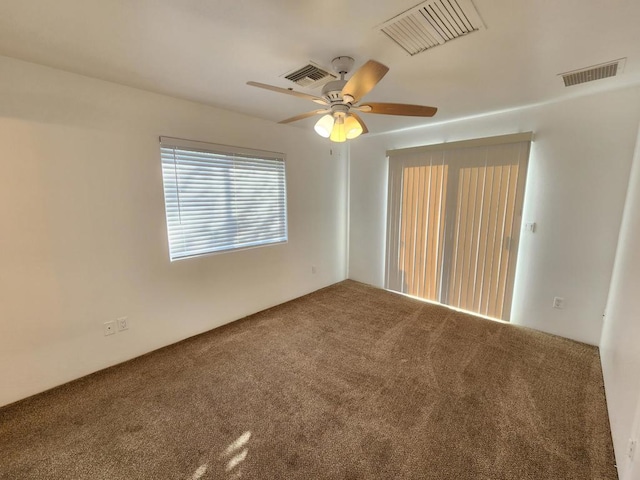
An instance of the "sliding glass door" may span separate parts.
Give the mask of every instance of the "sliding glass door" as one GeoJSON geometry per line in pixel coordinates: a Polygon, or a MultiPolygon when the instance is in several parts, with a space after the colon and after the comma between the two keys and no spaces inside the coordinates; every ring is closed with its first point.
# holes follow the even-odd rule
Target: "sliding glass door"
{"type": "Polygon", "coordinates": [[[386,288],[500,319],[509,319],[530,141],[530,133],[510,136],[388,152],[390,161],[389,178],[386,279],[386,288]]]}

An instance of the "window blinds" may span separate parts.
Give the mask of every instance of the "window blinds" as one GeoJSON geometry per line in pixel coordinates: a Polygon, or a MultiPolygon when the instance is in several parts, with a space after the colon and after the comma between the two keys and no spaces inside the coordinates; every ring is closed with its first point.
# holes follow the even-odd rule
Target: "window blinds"
{"type": "Polygon", "coordinates": [[[285,163],[284,154],[267,152],[161,137],[161,154],[167,226],[171,260],[206,254],[286,242],[287,236],[285,163]]]}
{"type": "Polygon", "coordinates": [[[495,318],[509,319],[528,158],[532,133],[527,133],[386,152],[389,156],[389,182],[386,275],[385,283],[387,288],[495,318]]]}

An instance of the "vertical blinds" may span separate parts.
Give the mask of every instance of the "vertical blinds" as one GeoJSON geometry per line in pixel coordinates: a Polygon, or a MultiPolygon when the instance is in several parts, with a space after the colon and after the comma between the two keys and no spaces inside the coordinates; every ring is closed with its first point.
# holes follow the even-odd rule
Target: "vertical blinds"
{"type": "Polygon", "coordinates": [[[531,133],[390,152],[386,274],[387,288],[499,319],[509,319],[531,133]]]}
{"type": "Polygon", "coordinates": [[[285,162],[283,154],[267,152],[161,137],[161,153],[167,226],[171,260],[204,254],[233,250],[283,242],[287,241],[285,162]]]}

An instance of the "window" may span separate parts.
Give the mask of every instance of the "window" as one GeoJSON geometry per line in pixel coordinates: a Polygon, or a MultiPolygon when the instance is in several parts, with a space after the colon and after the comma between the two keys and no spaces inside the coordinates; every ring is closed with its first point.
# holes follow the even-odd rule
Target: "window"
{"type": "Polygon", "coordinates": [[[509,320],[530,143],[532,134],[527,133],[430,146],[389,151],[389,182],[386,275],[386,288],[503,320],[509,320]]]}
{"type": "Polygon", "coordinates": [[[283,154],[161,137],[161,153],[167,225],[171,261],[187,257],[287,242],[285,160],[283,154]]]}

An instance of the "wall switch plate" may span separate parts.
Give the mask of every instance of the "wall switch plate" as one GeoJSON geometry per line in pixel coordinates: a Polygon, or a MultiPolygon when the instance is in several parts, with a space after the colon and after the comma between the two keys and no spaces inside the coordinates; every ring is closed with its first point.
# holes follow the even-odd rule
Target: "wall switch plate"
{"type": "Polygon", "coordinates": [[[530,223],[525,223],[524,227],[525,231],[528,231],[534,233],[536,229],[536,223],[534,222],[530,223]]]}
{"type": "Polygon", "coordinates": [[[564,307],[564,298],[562,297],[554,297],[553,302],[553,308],[558,309],[563,309],[564,307]]]}
{"type": "Polygon", "coordinates": [[[311,268],[311,272],[312,274],[316,274],[317,273],[317,269],[315,265],[312,265],[311,268]]]}
{"type": "Polygon", "coordinates": [[[128,317],[121,317],[117,319],[117,325],[118,331],[128,330],[129,326],[128,317]]]}
{"type": "Polygon", "coordinates": [[[114,321],[107,321],[109,322],[104,322],[103,327],[103,331],[105,336],[112,335],[116,333],[116,326],[114,321]]]}

